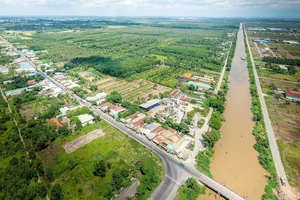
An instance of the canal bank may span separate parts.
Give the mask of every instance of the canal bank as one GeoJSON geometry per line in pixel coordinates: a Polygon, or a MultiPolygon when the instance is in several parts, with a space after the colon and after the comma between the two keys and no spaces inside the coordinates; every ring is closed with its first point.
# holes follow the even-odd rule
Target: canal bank
{"type": "MultiPolygon", "coordinates": [[[[252,120],[251,105],[251,98],[249,90],[250,87],[247,66],[247,62],[243,59],[246,57],[243,32],[241,25],[238,34],[237,43],[229,77],[229,90],[226,97],[227,100],[224,115],[226,121],[222,123],[221,134],[221,139],[216,144],[214,149],[215,153],[211,163],[211,171],[215,180],[224,184],[238,193],[242,195],[248,196],[249,199],[260,199],[264,192],[264,188],[267,182],[265,176],[267,173],[260,165],[257,158],[258,153],[252,146],[256,143],[255,138],[252,134],[252,130],[255,124],[252,120]]],[[[211,200],[215,199],[215,195],[210,195],[200,196],[198,200],[211,200]]]]}

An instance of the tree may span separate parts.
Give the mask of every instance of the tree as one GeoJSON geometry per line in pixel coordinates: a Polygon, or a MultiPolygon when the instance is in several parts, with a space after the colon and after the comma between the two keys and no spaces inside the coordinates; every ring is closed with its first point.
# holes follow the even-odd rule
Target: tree
{"type": "Polygon", "coordinates": [[[121,105],[126,108],[129,108],[131,105],[132,104],[128,101],[124,101],[124,103],[123,101],[121,105]]]}
{"type": "Polygon", "coordinates": [[[66,136],[70,133],[70,131],[68,127],[68,124],[66,123],[64,124],[63,125],[63,126],[58,128],[58,134],[66,136]]]}
{"type": "Polygon", "coordinates": [[[100,160],[100,161],[94,164],[94,169],[93,173],[95,177],[96,176],[105,177],[106,173],[106,164],[104,160],[100,160]]]}
{"type": "Polygon", "coordinates": [[[91,85],[90,88],[90,90],[95,91],[97,91],[98,88],[97,85],[91,85]]]}
{"type": "Polygon", "coordinates": [[[51,192],[51,200],[62,200],[63,198],[63,192],[60,184],[57,183],[52,187],[51,192]]]}
{"type": "Polygon", "coordinates": [[[218,130],[220,129],[222,125],[220,120],[216,118],[212,117],[209,121],[210,126],[215,129],[218,130]]]}
{"type": "Polygon", "coordinates": [[[46,179],[49,181],[53,181],[54,180],[53,173],[51,169],[52,168],[47,168],[46,171],[46,179]]]}
{"type": "Polygon", "coordinates": [[[121,94],[120,94],[116,91],[112,91],[111,94],[110,94],[106,97],[106,101],[113,103],[122,103],[122,98],[121,94]]]}
{"type": "Polygon", "coordinates": [[[196,104],[197,102],[197,100],[193,99],[192,98],[191,103],[196,104]]]}
{"type": "Polygon", "coordinates": [[[188,125],[184,124],[186,123],[181,122],[181,124],[180,122],[178,127],[179,131],[186,134],[189,133],[189,129],[188,125]]]}
{"type": "Polygon", "coordinates": [[[289,74],[293,75],[297,73],[297,71],[295,67],[293,66],[289,66],[288,69],[288,74],[289,74]]]}
{"type": "Polygon", "coordinates": [[[213,148],[216,142],[219,140],[220,136],[220,132],[218,130],[212,129],[211,131],[207,132],[204,134],[203,135],[204,142],[205,146],[209,148],[213,148]]]}
{"type": "Polygon", "coordinates": [[[80,120],[79,120],[77,121],[76,122],[76,130],[81,130],[82,128],[82,124],[80,120]]]}

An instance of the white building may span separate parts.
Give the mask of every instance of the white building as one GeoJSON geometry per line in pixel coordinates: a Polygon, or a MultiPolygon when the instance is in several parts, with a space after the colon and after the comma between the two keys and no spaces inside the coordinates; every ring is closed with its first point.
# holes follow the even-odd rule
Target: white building
{"type": "Polygon", "coordinates": [[[97,101],[103,99],[107,96],[107,93],[103,93],[105,92],[101,93],[97,93],[95,96],[89,97],[87,97],[86,100],[90,102],[93,101],[97,101]]]}
{"type": "Polygon", "coordinates": [[[0,73],[7,74],[9,73],[9,69],[8,68],[4,66],[0,66],[0,73]]]}
{"type": "Polygon", "coordinates": [[[86,126],[85,125],[94,123],[94,117],[92,115],[86,114],[82,114],[84,115],[79,115],[78,117],[82,124],[82,126],[86,126]]]}

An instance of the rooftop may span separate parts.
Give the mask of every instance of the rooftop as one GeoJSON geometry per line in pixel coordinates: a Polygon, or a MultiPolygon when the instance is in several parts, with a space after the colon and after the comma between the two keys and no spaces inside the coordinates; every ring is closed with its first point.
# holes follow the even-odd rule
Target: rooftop
{"type": "Polygon", "coordinates": [[[207,84],[195,82],[194,81],[190,81],[186,84],[191,85],[192,85],[203,88],[210,89],[211,86],[207,84]]]}
{"type": "Polygon", "coordinates": [[[147,109],[148,108],[152,106],[161,102],[161,100],[157,99],[152,99],[148,101],[147,102],[140,105],[140,107],[147,109]]]}
{"type": "Polygon", "coordinates": [[[87,114],[81,114],[83,115],[79,115],[78,117],[82,124],[86,123],[94,119],[95,118],[91,115],[87,114]]]}
{"type": "Polygon", "coordinates": [[[180,90],[179,89],[175,89],[172,93],[169,94],[170,97],[176,97],[180,92],[180,90]]]}
{"type": "Polygon", "coordinates": [[[116,107],[112,109],[112,110],[116,112],[123,111],[125,108],[121,106],[117,107],[116,107]]]}
{"type": "Polygon", "coordinates": [[[300,99],[300,92],[288,90],[286,90],[286,96],[293,97],[300,99]]]}

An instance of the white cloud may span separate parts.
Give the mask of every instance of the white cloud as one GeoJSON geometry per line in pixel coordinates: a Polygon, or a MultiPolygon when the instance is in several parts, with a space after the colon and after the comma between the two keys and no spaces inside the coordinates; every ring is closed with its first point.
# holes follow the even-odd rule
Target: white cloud
{"type": "MultiPolygon", "coordinates": [[[[170,13],[173,11],[177,13],[181,11],[188,15],[190,10],[195,13],[199,10],[209,12],[214,12],[218,15],[217,11],[242,11],[241,13],[248,11],[252,14],[256,9],[263,10],[274,10],[277,12],[283,12],[289,9],[298,10],[300,9],[300,0],[0,0],[0,10],[4,8],[15,8],[25,6],[28,8],[30,7],[34,9],[43,7],[44,8],[52,7],[55,9],[59,9],[64,8],[64,6],[76,7],[85,10],[93,9],[114,10],[129,10],[136,13],[152,13],[148,11],[154,10],[163,14],[165,13],[170,13]]],[[[88,15],[89,11],[85,11],[88,15]]]]}

